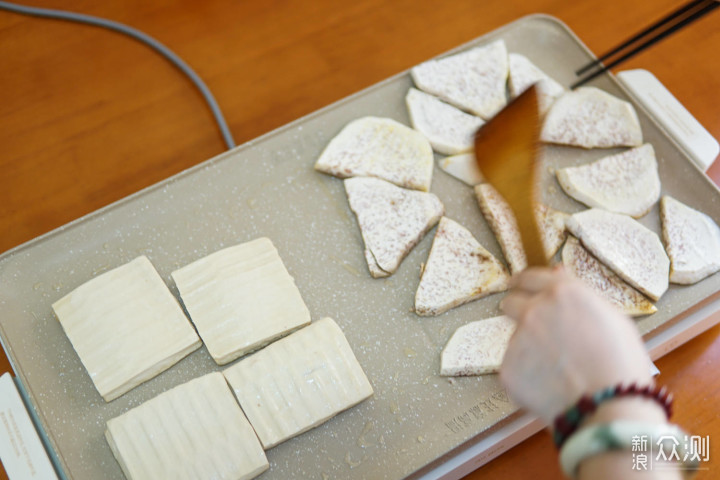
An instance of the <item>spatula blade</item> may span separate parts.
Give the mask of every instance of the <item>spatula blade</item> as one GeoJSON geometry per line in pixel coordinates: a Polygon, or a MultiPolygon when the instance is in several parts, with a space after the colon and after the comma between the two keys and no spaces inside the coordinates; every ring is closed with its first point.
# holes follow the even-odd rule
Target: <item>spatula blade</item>
{"type": "Polygon", "coordinates": [[[475,136],[474,144],[476,160],[481,171],[488,181],[507,201],[515,215],[529,266],[544,266],[548,265],[535,215],[535,206],[538,200],[538,190],[540,145],[539,136],[541,124],[536,87],[532,86],[511,102],[494,117],[479,129],[475,136]]]}

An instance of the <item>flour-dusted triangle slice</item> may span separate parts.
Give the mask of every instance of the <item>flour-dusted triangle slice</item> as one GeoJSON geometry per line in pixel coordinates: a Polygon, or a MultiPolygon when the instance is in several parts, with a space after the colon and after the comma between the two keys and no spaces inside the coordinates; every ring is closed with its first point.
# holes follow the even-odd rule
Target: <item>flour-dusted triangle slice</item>
{"type": "Polygon", "coordinates": [[[162,372],[199,347],[201,342],[177,301],[147,257],[140,256],[130,262],[102,274],[81,285],[51,305],[62,327],[99,393],[108,402],[120,396],[138,385],[162,372]]]}
{"type": "Polygon", "coordinates": [[[550,77],[527,58],[523,55],[515,53],[509,53],[509,79],[508,84],[511,97],[517,97],[532,85],[537,83],[538,101],[541,113],[543,113],[547,111],[555,100],[565,92],[564,87],[550,77]]]}
{"type": "Polygon", "coordinates": [[[263,448],[220,372],[214,372],[197,378],[168,390],[119,416],[108,421],[105,436],[126,477],[130,480],[183,479],[204,480],[237,480],[254,478],[270,467],[263,448]]]}
{"type": "Polygon", "coordinates": [[[474,186],[484,181],[484,178],[478,166],[474,153],[461,154],[449,156],[444,158],[439,161],[439,165],[442,170],[470,186],[474,186]]]}
{"type": "Polygon", "coordinates": [[[536,217],[538,226],[541,233],[541,239],[546,257],[549,259],[555,255],[567,237],[567,231],[565,225],[566,220],[569,218],[569,214],[555,209],[543,204],[538,203],[535,208],[536,217]]]}
{"type": "Polygon", "coordinates": [[[558,169],[556,175],[561,187],[569,196],[591,207],[598,207],[612,212],[621,213],[637,218],[644,216],[660,197],[661,185],[653,145],[645,144],[643,146],[605,157],[585,165],[558,169]]]}
{"type": "Polygon", "coordinates": [[[686,205],[668,196],[662,196],[660,207],[663,237],[671,263],[670,272],[670,279],[671,283],[686,284],[695,283],[720,270],[720,228],[709,216],[686,205]]]}
{"type": "Polygon", "coordinates": [[[633,147],[642,145],[643,137],[637,114],[631,104],[595,87],[581,87],[565,93],[556,100],[546,115],[541,132],[541,140],[548,143],[562,144],[587,148],[605,148],[625,146],[633,147]]]}
{"type": "Polygon", "coordinates": [[[509,342],[516,328],[516,322],[508,316],[500,316],[476,321],[460,327],[456,330],[444,348],[441,355],[441,367],[440,376],[469,376],[495,373],[499,372],[502,361],[509,342]]]}
{"type": "Polygon", "coordinates": [[[591,255],[574,236],[569,236],[562,251],[562,259],[565,270],[577,278],[624,313],[630,316],[639,316],[653,314],[658,309],[644,296],[625,282],[591,255]]]}
{"type": "Polygon", "coordinates": [[[346,125],[340,133],[331,140],[315,164],[316,170],[342,178],[358,176],[368,176],[380,178],[406,188],[429,191],[432,178],[434,156],[431,145],[422,134],[392,119],[375,117],[364,117],[353,121],[346,125]]]}
{"type": "Polygon", "coordinates": [[[416,86],[421,90],[437,96],[455,106],[479,116],[487,121],[506,105],[506,85],[508,73],[508,56],[504,41],[498,40],[488,44],[446,57],[425,62],[411,69],[411,75],[416,86]]]}
{"type": "Polygon", "coordinates": [[[434,194],[404,189],[379,179],[368,177],[354,177],[344,181],[350,207],[356,215],[365,247],[365,255],[372,277],[387,276],[395,272],[401,262],[410,251],[437,222],[443,214],[444,206],[434,194]]]}
{"type": "Polygon", "coordinates": [[[527,261],[516,219],[509,205],[496,189],[487,183],[475,186],[475,194],[482,213],[500,246],[512,274],[524,270],[527,266],[527,261]]]}
{"type": "Polygon", "coordinates": [[[183,302],[199,334],[216,363],[222,365],[234,360],[310,323],[310,314],[293,279],[288,272],[271,240],[263,237],[217,251],[171,273],[183,302]]]}
{"type": "Polygon", "coordinates": [[[364,250],[364,256],[368,265],[369,272],[373,278],[382,278],[390,276],[392,272],[387,272],[380,267],[371,251],[366,247],[364,250]]]}
{"type": "Polygon", "coordinates": [[[274,446],[321,424],[335,415],[363,401],[373,394],[373,389],[352,351],[348,342],[338,325],[331,318],[323,318],[254,354],[240,361],[223,372],[244,411],[266,450],[274,446]]]}
{"type": "Polygon", "coordinates": [[[440,221],[427,261],[422,272],[415,298],[415,313],[424,316],[438,315],[450,309],[463,304],[507,289],[509,276],[503,265],[479,243],[467,229],[451,219],[443,217],[440,221]]]}
{"type": "Polygon", "coordinates": [[[627,215],[609,212],[601,209],[593,208],[573,215],[565,222],[569,232],[578,238],[589,252],[625,281],[654,301],[658,300],[668,287],[669,261],[658,235],[627,215]]]}
{"type": "Polygon", "coordinates": [[[432,95],[410,88],[406,98],[406,102],[412,126],[426,137],[435,151],[442,154],[451,155],[470,151],[473,147],[474,134],[484,122],[481,118],[464,112],[432,95]]]}

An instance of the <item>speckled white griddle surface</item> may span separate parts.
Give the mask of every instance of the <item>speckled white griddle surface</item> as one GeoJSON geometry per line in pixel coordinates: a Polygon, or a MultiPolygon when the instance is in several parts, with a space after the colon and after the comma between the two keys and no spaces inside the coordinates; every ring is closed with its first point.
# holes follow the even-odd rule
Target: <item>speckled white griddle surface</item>
{"type": "MultiPolygon", "coordinates": [[[[391,277],[373,280],[367,270],[360,233],[348,204],[341,180],[314,171],[313,164],[324,147],[349,121],[366,115],[385,116],[409,124],[404,99],[412,80],[406,72],[390,79],[3,255],[0,259],[0,326],[4,345],[39,414],[39,418],[68,476],[74,479],[122,479],[122,474],[103,436],[106,421],[176,385],[218,369],[204,346],[165,372],[109,404],[100,397],[53,314],[50,304],[95,275],[146,254],[177,296],[170,272],[219,249],[262,236],[271,237],[314,318],[332,317],[342,329],[375,390],[374,396],[313,430],[269,450],[270,469],[262,479],[311,478],[403,478],[477,437],[515,412],[495,375],[449,379],[438,376],[441,350],[458,325],[497,315],[501,293],[463,306],[436,317],[419,317],[411,312],[421,264],[427,257],[434,229],[417,245],[391,277]]],[[[477,45],[503,37],[510,52],[522,53],[565,86],[573,79],[573,69],[587,62],[591,55],[565,27],[548,17],[524,18],[471,43],[477,45]]],[[[719,192],[639,108],[644,136],[656,149],[663,192],[720,221],[719,192]]],[[[471,188],[436,168],[431,190],[443,200],[449,217],[465,225],[492,254],[500,258],[500,250],[479,211],[471,188]]],[[[642,332],[649,333],[720,290],[720,276],[716,275],[690,287],[672,286],[657,304],[659,313],[636,321],[642,332]]],[[[551,174],[554,168],[586,163],[609,153],[564,147],[547,149],[543,192],[548,205],[572,213],[584,207],[564,195],[551,174]]],[[[612,79],[604,78],[594,84],[622,98],[627,97],[612,79]]],[[[660,233],[657,204],[641,222],[660,233]]]]}

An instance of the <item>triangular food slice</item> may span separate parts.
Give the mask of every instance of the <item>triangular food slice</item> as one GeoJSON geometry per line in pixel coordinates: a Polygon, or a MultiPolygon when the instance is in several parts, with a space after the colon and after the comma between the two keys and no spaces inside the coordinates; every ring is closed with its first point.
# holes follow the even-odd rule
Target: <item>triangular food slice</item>
{"type": "Polygon", "coordinates": [[[228,480],[251,479],[268,469],[269,465],[262,446],[220,372],[213,372],[175,387],[108,421],[105,435],[113,453],[128,479],[137,480],[146,480],[191,478],[201,480],[228,480]]]}
{"type": "Polygon", "coordinates": [[[538,203],[536,206],[536,218],[540,231],[546,258],[550,259],[555,255],[567,237],[567,231],[565,225],[567,218],[569,218],[569,214],[560,211],[543,204],[538,203]]]}
{"type": "Polygon", "coordinates": [[[499,316],[491,318],[475,321],[460,327],[456,330],[444,348],[441,355],[441,367],[440,376],[466,376],[487,374],[499,372],[502,361],[509,342],[516,328],[516,322],[508,316],[499,316]]]}
{"type": "Polygon", "coordinates": [[[581,87],[564,94],[555,101],[546,115],[541,134],[541,140],[548,143],[562,144],[587,148],[606,148],[624,146],[640,146],[642,142],[642,132],[636,112],[631,104],[595,87],[581,87]]]}
{"type": "Polygon", "coordinates": [[[373,394],[373,389],[339,326],[331,318],[323,318],[231,366],[223,372],[244,411],[266,450],[274,446],[321,424],[335,415],[363,401],[373,394]]]}
{"type": "Polygon", "coordinates": [[[652,145],[645,145],[602,158],[586,165],[563,168],[556,171],[557,179],[566,193],[573,198],[591,207],[597,207],[638,218],[646,214],[659,198],[661,187],[657,163],[652,145]]]}
{"type": "Polygon", "coordinates": [[[475,187],[475,194],[482,213],[500,246],[510,269],[511,274],[524,270],[527,266],[527,261],[516,219],[509,205],[496,189],[488,183],[483,183],[475,187]]]}
{"type": "Polygon", "coordinates": [[[648,315],[656,312],[657,308],[640,293],[625,282],[608,268],[603,265],[586,250],[574,236],[569,236],[562,251],[562,257],[564,269],[577,278],[624,313],[630,316],[648,315]]]}
{"type": "Polygon", "coordinates": [[[669,261],[658,235],[629,216],[610,212],[600,209],[594,208],[572,215],[566,222],[567,229],[580,240],[587,250],[629,284],[656,302],[668,288],[669,261]]]}
{"type": "Polygon", "coordinates": [[[707,215],[689,207],[669,196],[663,196],[660,209],[663,237],[671,263],[670,274],[670,281],[679,284],[690,284],[695,283],[720,270],[720,227],[707,215]]]}
{"type": "Polygon", "coordinates": [[[414,128],[426,137],[435,151],[442,154],[451,155],[471,151],[475,132],[485,122],[480,118],[466,113],[432,95],[411,88],[405,98],[411,122],[414,128]]]}
{"type": "Polygon", "coordinates": [[[434,194],[403,189],[380,179],[365,177],[355,177],[344,181],[350,207],[357,217],[358,223],[365,246],[365,256],[372,276],[377,278],[387,276],[395,272],[401,262],[410,251],[438,221],[444,212],[444,206],[434,194]]]}
{"type": "Polygon", "coordinates": [[[468,230],[453,220],[443,217],[440,221],[427,261],[422,272],[415,298],[415,313],[424,316],[438,315],[450,309],[463,304],[507,289],[509,275],[501,263],[479,243],[468,230]]]}
{"type": "Polygon", "coordinates": [[[353,121],[346,125],[340,133],[331,140],[315,164],[316,170],[342,178],[358,176],[370,176],[384,179],[402,187],[425,191],[430,189],[434,159],[431,145],[422,134],[390,118],[364,117],[353,121]]]}
{"type": "Polygon", "coordinates": [[[52,305],[53,310],[99,393],[108,403],[143,382],[166,370],[201,345],[201,341],[176,300],[147,257],[141,256],[125,264],[98,276],[81,285],[52,305]]]}
{"type": "Polygon", "coordinates": [[[506,103],[506,85],[508,73],[508,56],[504,41],[498,40],[488,44],[446,57],[425,62],[411,69],[411,76],[419,89],[436,96],[460,108],[487,120],[504,107],[506,103]]]}
{"type": "Polygon", "coordinates": [[[466,153],[445,157],[439,161],[440,168],[445,172],[470,186],[474,186],[484,181],[484,177],[478,167],[474,153],[466,153]]]}
{"type": "Polygon", "coordinates": [[[217,364],[222,365],[234,360],[310,323],[310,314],[293,279],[287,270],[271,240],[263,237],[217,251],[171,273],[182,300],[207,349],[217,364]]]}
{"type": "Polygon", "coordinates": [[[556,81],[550,77],[523,55],[515,53],[509,53],[509,89],[512,98],[517,97],[533,84],[537,84],[538,90],[538,102],[541,113],[546,112],[555,100],[565,92],[565,89],[556,81]]]}

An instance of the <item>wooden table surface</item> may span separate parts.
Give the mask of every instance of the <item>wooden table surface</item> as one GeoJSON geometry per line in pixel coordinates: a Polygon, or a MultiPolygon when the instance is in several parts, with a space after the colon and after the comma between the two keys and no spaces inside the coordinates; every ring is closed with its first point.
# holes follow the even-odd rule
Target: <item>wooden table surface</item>
{"type": "MultiPolygon", "coordinates": [[[[238,145],[529,13],[546,13],[560,18],[598,55],[683,2],[678,0],[608,0],[600,1],[522,0],[394,0],[316,1],[141,0],[38,0],[37,6],[63,8],[106,17],[137,27],[165,43],[198,71],[217,97],[238,145]]],[[[199,94],[174,68],[147,48],[127,38],[91,27],[34,19],[0,11],[0,253],[225,151],[223,142],[199,94]]],[[[715,137],[720,139],[720,27],[720,13],[713,14],[627,62],[622,68],[649,68],[715,137]]],[[[720,379],[716,373],[720,356],[720,327],[715,327],[657,362],[662,373],[659,381],[676,392],[676,421],[694,433],[711,437],[711,459],[698,479],[716,477],[720,437],[720,379]]],[[[467,477],[471,479],[560,479],[554,449],[543,431],[467,477]]],[[[720,161],[709,170],[716,183],[720,177],[720,161]]],[[[0,373],[10,369],[6,359],[1,358],[0,373]]]]}

